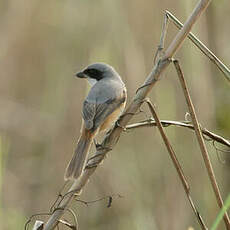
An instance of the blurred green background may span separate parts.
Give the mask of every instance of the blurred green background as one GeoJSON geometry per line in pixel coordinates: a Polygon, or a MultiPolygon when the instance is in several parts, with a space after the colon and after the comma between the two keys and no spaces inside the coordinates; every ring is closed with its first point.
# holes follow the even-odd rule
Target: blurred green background
{"type": "MultiPolygon", "coordinates": [[[[40,212],[47,212],[55,199],[62,184],[65,167],[70,159],[78,138],[81,121],[81,104],[89,88],[85,81],[74,78],[74,73],[92,62],[102,61],[113,65],[123,78],[128,90],[129,102],[134,95],[137,88],[141,85],[153,66],[153,58],[159,41],[164,12],[167,8],[184,23],[197,1],[177,1],[101,0],[97,1],[89,0],[24,0],[18,1],[0,0],[0,182],[0,230],[22,229],[26,220],[30,215],[40,212]]],[[[191,226],[200,229],[185,195],[181,184],[163,143],[156,128],[145,128],[122,134],[119,143],[92,177],[84,190],[81,199],[90,200],[113,194],[120,194],[124,198],[114,199],[111,209],[106,208],[106,202],[98,202],[87,207],[80,203],[74,203],[73,207],[78,217],[80,229],[120,229],[168,229],[172,230],[187,229],[191,226]]],[[[189,42],[185,41],[183,46],[176,56],[181,62],[201,124],[208,129],[226,137],[230,138],[230,85],[212,63],[189,42]]],[[[167,134],[171,141],[191,185],[191,193],[203,218],[210,226],[219,211],[217,206],[197,143],[192,131],[172,127],[167,129],[167,134]]],[[[193,32],[218,56],[229,66],[230,54],[229,37],[230,4],[228,0],[212,1],[206,12],[194,27],[193,32]]],[[[170,65],[149,96],[156,105],[161,119],[183,120],[187,109],[174,68],[170,65]]],[[[223,198],[230,192],[230,155],[220,153],[220,157],[225,160],[225,164],[221,163],[211,143],[207,143],[208,148],[223,198]]],[[[166,45],[170,42],[178,30],[170,23],[166,45]]],[[[145,115],[139,114],[132,122],[145,119],[145,115]]]]}

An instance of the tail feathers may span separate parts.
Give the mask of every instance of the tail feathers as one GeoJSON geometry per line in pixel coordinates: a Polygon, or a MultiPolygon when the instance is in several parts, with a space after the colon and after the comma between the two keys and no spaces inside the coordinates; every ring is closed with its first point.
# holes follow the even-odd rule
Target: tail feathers
{"type": "Polygon", "coordinates": [[[78,179],[81,175],[84,169],[86,162],[88,154],[93,138],[91,137],[86,138],[84,135],[82,135],[78,142],[77,147],[74,153],[72,158],[67,167],[65,173],[65,180],[74,179],[78,179]]]}

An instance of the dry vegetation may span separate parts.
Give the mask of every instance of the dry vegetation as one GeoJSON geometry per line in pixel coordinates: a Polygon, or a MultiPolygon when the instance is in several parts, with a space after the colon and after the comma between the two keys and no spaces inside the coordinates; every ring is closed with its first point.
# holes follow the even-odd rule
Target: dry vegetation
{"type": "MultiPolygon", "coordinates": [[[[181,1],[177,3],[170,1],[146,1],[145,5],[140,1],[44,1],[26,1],[18,3],[10,0],[1,2],[1,39],[0,46],[1,50],[0,127],[1,146],[0,151],[1,172],[0,185],[1,218],[0,229],[22,229],[27,217],[34,213],[48,210],[63,182],[63,173],[75,145],[81,122],[81,104],[87,89],[85,82],[74,79],[73,73],[90,62],[103,61],[112,64],[122,76],[127,86],[130,100],[153,65],[153,55],[159,42],[164,9],[169,9],[183,22],[197,1],[181,1]]],[[[200,228],[186,199],[183,189],[156,128],[147,128],[122,134],[120,142],[92,178],[81,197],[84,200],[92,200],[114,194],[121,194],[122,198],[114,199],[111,209],[106,208],[107,203],[102,201],[90,204],[86,207],[79,203],[74,206],[82,229],[186,229],[191,225],[196,229],[200,228]]],[[[181,62],[190,90],[200,123],[211,131],[229,138],[230,122],[230,102],[229,85],[222,75],[199,51],[187,41],[177,55],[181,62]]],[[[169,128],[167,132],[192,188],[192,194],[206,222],[212,223],[219,209],[216,203],[202,160],[195,137],[186,129],[169,128]]],[[[195,33],[223,60],[229,61],[229,44],[228,16],[229,5],[227,0],[212,2],[207,11],[194,29],[195,33]]],[[[183,120],[187,109],[175,70],[170,66],[149,96],[156,106],[161,119],[183,120]]],[[[212,145],[207,145],[221,192],[225,198],[230,191],[229,176],[230,155],[221,153],[217,154],[212,145]]],[[[170,26],[166,43],[174,36],[177,30],[170,26]]],[[[146,120],[145,114],[139,113],[133,121],[146,120]]]]}

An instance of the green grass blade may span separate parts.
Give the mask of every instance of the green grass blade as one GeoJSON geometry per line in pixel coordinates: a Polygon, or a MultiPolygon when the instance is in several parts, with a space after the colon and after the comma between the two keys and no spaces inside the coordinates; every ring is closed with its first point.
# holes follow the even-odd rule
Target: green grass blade
{"type": "Polygon", "coordinates": [[[226,201],[225,201],[224,205],[217,216],[216,219],[211,228],[211,230],[216,230],[219,224],[223,217],[225,212],[227,211],[230,206],[230,194],[229,194],[226,201]]]}

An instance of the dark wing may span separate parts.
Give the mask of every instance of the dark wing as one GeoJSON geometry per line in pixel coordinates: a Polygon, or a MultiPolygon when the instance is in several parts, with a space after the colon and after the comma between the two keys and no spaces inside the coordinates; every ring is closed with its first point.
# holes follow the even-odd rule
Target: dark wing
{"type": "Polygon", "coordinates": [[[110,99],[106,101],[103,103],[93,103],[86,100],[84,101],[83,108],[83,118],[85,122],[86,129],[91,129],[89,130],[95,131],[105,120],[108,116],[118,108],[121,104],[125,102],[126,98],[126,95],[123,94],[121,98],[117,99],[110,99]]]}
{"type": "Polygon", "coordinates": [[[92,103],[87,101],[86,99],[83,104],[83,113],[82,115],[85,122],[85,128],[89,130],[93,128],[94,124],[94,119],[96,112],[96,107],[97,107],[96,103],[92,103]]]}

